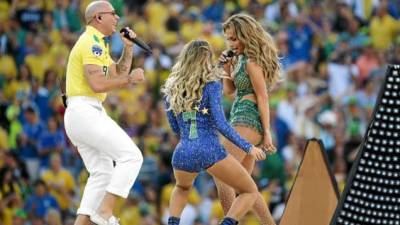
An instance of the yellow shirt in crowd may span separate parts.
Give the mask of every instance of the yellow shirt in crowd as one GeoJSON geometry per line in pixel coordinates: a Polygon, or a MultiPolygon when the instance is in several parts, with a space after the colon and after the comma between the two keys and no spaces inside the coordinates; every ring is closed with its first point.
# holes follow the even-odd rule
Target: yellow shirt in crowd
{"type": "Polygon", "coordinates": [[[56,199],[61,209],[65,210],[69,207],[70,207],[72,200],[70,196],[72,191],[73,191],[75,186],[75,182],[73,177],[69,171],[62,169],[62,170],[57,173],[56,173],[51,170],[47,170],[43,173],[42,178],[50,188],[50,192],[56,199]],[[57,185],[57,188],[53,187],[57,185]]]}
{"type": "Polygon", "coordinates": [[[68,60],[66,76],[66,92],[68,97],[75,96],[85,96],[97,98],[101,101],[104,101],[107,95],[106,93],[95,93],[89,85],[84,74],[84,65],[90,64],[102,66],[105,77],[108,76],[108,68],[113,62],[109,53],[109,46],[106,46],[103,38],[106,37],[99,31],[91,26],[87,26],[85,32],[80,37],[72,49],[68,60]]]}
{"type": "Polygon", "coordinates": [[[395,19],[389,15],[385,15],[381,18],[375,15],[372,19],[370,23],[370,32],[373,46],[377,49],[384,50],[386,50],[393,42],[398,32],[400,32],[400,22],[395,19]]]}
{"type": "Polygon", "coordinates": [[[17,74],[17,68],[13,58],[11,55],[3,55],[1,56],[0,57],[0,66],[1,64],[0,71],[0,75],[1,75],[7,78],[15,78],[17,74]]]}
{"type": "Polygon", "coordinates": [[[37,79],[40,83],[43,81],[44,77],[46,71],[54,67],[55,64],[54,59],[51,54],[47,51],[41,54],[31,54],[27,56],[26,55],[25,62],[31,70],[33,77],[37,78],[37,79]]]}

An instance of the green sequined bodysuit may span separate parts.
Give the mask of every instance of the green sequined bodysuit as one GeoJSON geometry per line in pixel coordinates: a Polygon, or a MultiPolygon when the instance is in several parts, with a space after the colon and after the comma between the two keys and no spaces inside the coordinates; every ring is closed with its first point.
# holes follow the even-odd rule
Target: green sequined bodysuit
{"type": "Polygon", "coordinates": [[[241,99],[246,95],[255,93],[250,79],[245,69],[247,61],[247,57],[244,55],[240,55],[236,66],[233,72],[234,78],[234,84],[236,88],[236,96],[234,101],[232,107],[230,114],[230,122],[232,125],[245,126],[254,129],[261,134],[263,133],[263,129],[259,112],[258,107],[256,103],[248,99],[241,99]]]}

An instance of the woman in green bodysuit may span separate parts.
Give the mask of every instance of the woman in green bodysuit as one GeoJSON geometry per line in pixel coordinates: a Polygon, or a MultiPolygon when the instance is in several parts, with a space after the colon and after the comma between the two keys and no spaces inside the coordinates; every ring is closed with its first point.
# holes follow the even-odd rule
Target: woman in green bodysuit
{"type": "MultiPolygon", "coordinates": [[[[223,68],[228,77],[223,80],[225,94],[232,94],[236,92],[235,100],[232,106],[230,117],[230,121],[238,133],[252,144],[261,146],[271,153],[276,151],[271,138],[269,114],[268,91],[279,77],[280,68],[277,49],[272,38],[262,27],[258,22],[248,15],[242,14],[238,14],[230,17],[223,25],[223,30],[230,50],[234,53],[232,57],[227,57],[227,52],[224,52],[219,59],[224,65],[223,68]]],[[[224,140],[224,145],[228,152],[231,154],[251,173],[254,167],[255,158],[245,154],[228,140],[224,140]]],[[[215,178],[221,203],[225,213],[229,210],[235,195],[234,190],[230,187],[215,178]]],[[[260,194],[253,208],[263,225],[274,225],[275,223],[270,213],[267,205],[260,194]]]]}

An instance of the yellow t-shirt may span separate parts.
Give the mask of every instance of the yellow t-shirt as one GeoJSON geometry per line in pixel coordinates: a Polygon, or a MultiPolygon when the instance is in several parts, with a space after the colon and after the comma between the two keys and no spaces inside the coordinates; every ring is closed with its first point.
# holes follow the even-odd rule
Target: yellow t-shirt
{"type": "Polygon", "coordinates": [[[195,21],[193,22],[186,22],[181,25],[181,33],[184,38],[184,40],[188,42],[189,41],[195,39],[201,35],[202,34],[203,24],[199,21],[195,21]]]}
{"type": "Polygon", "coordinates": [[[148,26],[152,28],[152,32],[154,32],[158,34],[164,33],[165,29],[165,22],[168,18],[169,14],[168,9],[166,5],[160,2],[152,1],[146,6],[145,7],[145,12],[146,16],[148,19],[148,26]]]}
{"type": "Polygon", "coordinates": [[[15,78],[17,73],[17,68],[14,60],[12,56],[10,55],[3,55],[1,56],[0,57],[0,66],[1,64],[0,71],[0,75],[2,75],[6,77],[7,78],[15,78]]]}
{"type": "Polygon", "coordinates": [[[225,41],[223,37],[219,35],[213,35],[215,34],[209,35],[204,35],[204,34],[200,36],[200,39],[203,39],[210,43],[211,46],[214,51],[219,52],[226,48],[225,43],[225,41]]]}
{"type": "Polygon", "coordinates": [[[7,21],[10,16],[9,10],[10,8],[10,3],[9,3],[6,1],[0,1],[0,22],[3,23],[7,21]]]}
{"type": "Polygon", "coordinates": [[[69,193],[73,191],[75,186],[75,182],[73,177],[70,173],[69,171],[62,169],[62,170],[57,173],[58,174],[55,173],[51,170],[47,170],[43,173],[42,178],[50,187],[50,192],[56,199],[61,209],[65,210],[66,208],[67,210],[70,205],[72,200],[69,196],[68,198],[69,193]],[[59,186],[59,189],[54,189],[51,184],[53,184],[59,186]]]}
{"type": "Polygon", "coordinates": [[[120,215],[120,220],[121,224],[140,224],[141,219],[142,217],[140,214],[140,213],[139,209],[137,205],[131,205],[133,206],[124,207],[119,215],[120,215]]]}
{"type": "Polygon", "coordinates": [[[100,65],[103,69],[104,75],[108,77],[108,68],[113,62],[111,57],[109,54],[109,46],[106,47],[103,39],[104,35],[92,26],[87,26],[85,32],[80,37],[72,49],[68,61],[66,75],[66,92],[67,96],[85,96],[97,98],[101,101],[105,100],[107,93],[95,93],[89,85],[84,74],[84,70],[83,66],[87,64],[100,65]]]}
{"type": "Polygon", "coordinates": [[[8,140],[7,142],[8,138],[8,134],[7,131],[0,126],[0,150],[7,150],[9,149],[8,140]]]}
{"type": "Polygon", "coordinates": [[[372,44],[376,49],[385,50],[394,42],[396,35],[400,30],[400,22],[396,20],[392,17],[389,15],[385,15],[384,17],[380,18],[378,16],[374,16],[371,21],[370,26],[370,33],[372,41],[372,44]]]}
{"type": "Polygon", "coordinates": [[[14,99],[16,96],[17,92],[24,92],[25,94],[29,93],[30,89],[30,83],[27,81],[19,81],[15,79],[14,79],[9,82],[5,84],[7,84],[3,89],[3,93],[5,98],[10,101],[14,100],[14,99]]]}
{"type": "Polygon", "coordinates": [[[212,205],[210,210],[211,214],[210,215],[212,219],[217,219],[219,221],[223,219],[224,215],[223,209],[221,204],[220,201],[221,200],[215,199],[212,201],[212,205]]]}
{"type": "Polygon", "coordinates": [[[43,81],[45,72],[49,69],[50,69],[55,65],[54,60],[54,59],[49,52],[49,51],[45,50],[47,51],[39,55],[33,54],[26,56],[25,61],[25,62],[28,66],[32,72],[32,75],[36,78],[37,78],[40,83],[43,81]]]}
{"type": "Polygon", "coordinates": [[[13,225],[13,209],[9,207],[4,207],[2,210],[3,217],[4,218],[0,219],[0,222],[2,222],[2,224],[7,225],[13,225]]]}

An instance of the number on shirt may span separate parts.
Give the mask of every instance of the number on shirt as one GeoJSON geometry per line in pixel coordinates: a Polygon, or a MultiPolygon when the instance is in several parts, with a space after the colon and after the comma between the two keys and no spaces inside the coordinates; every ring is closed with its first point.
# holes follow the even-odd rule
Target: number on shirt
{"type": "Polygon", "coordinates": [[[107,66],[103,66],[104,77],[105,76],[107,76],[108,67],[107,66]]]}

